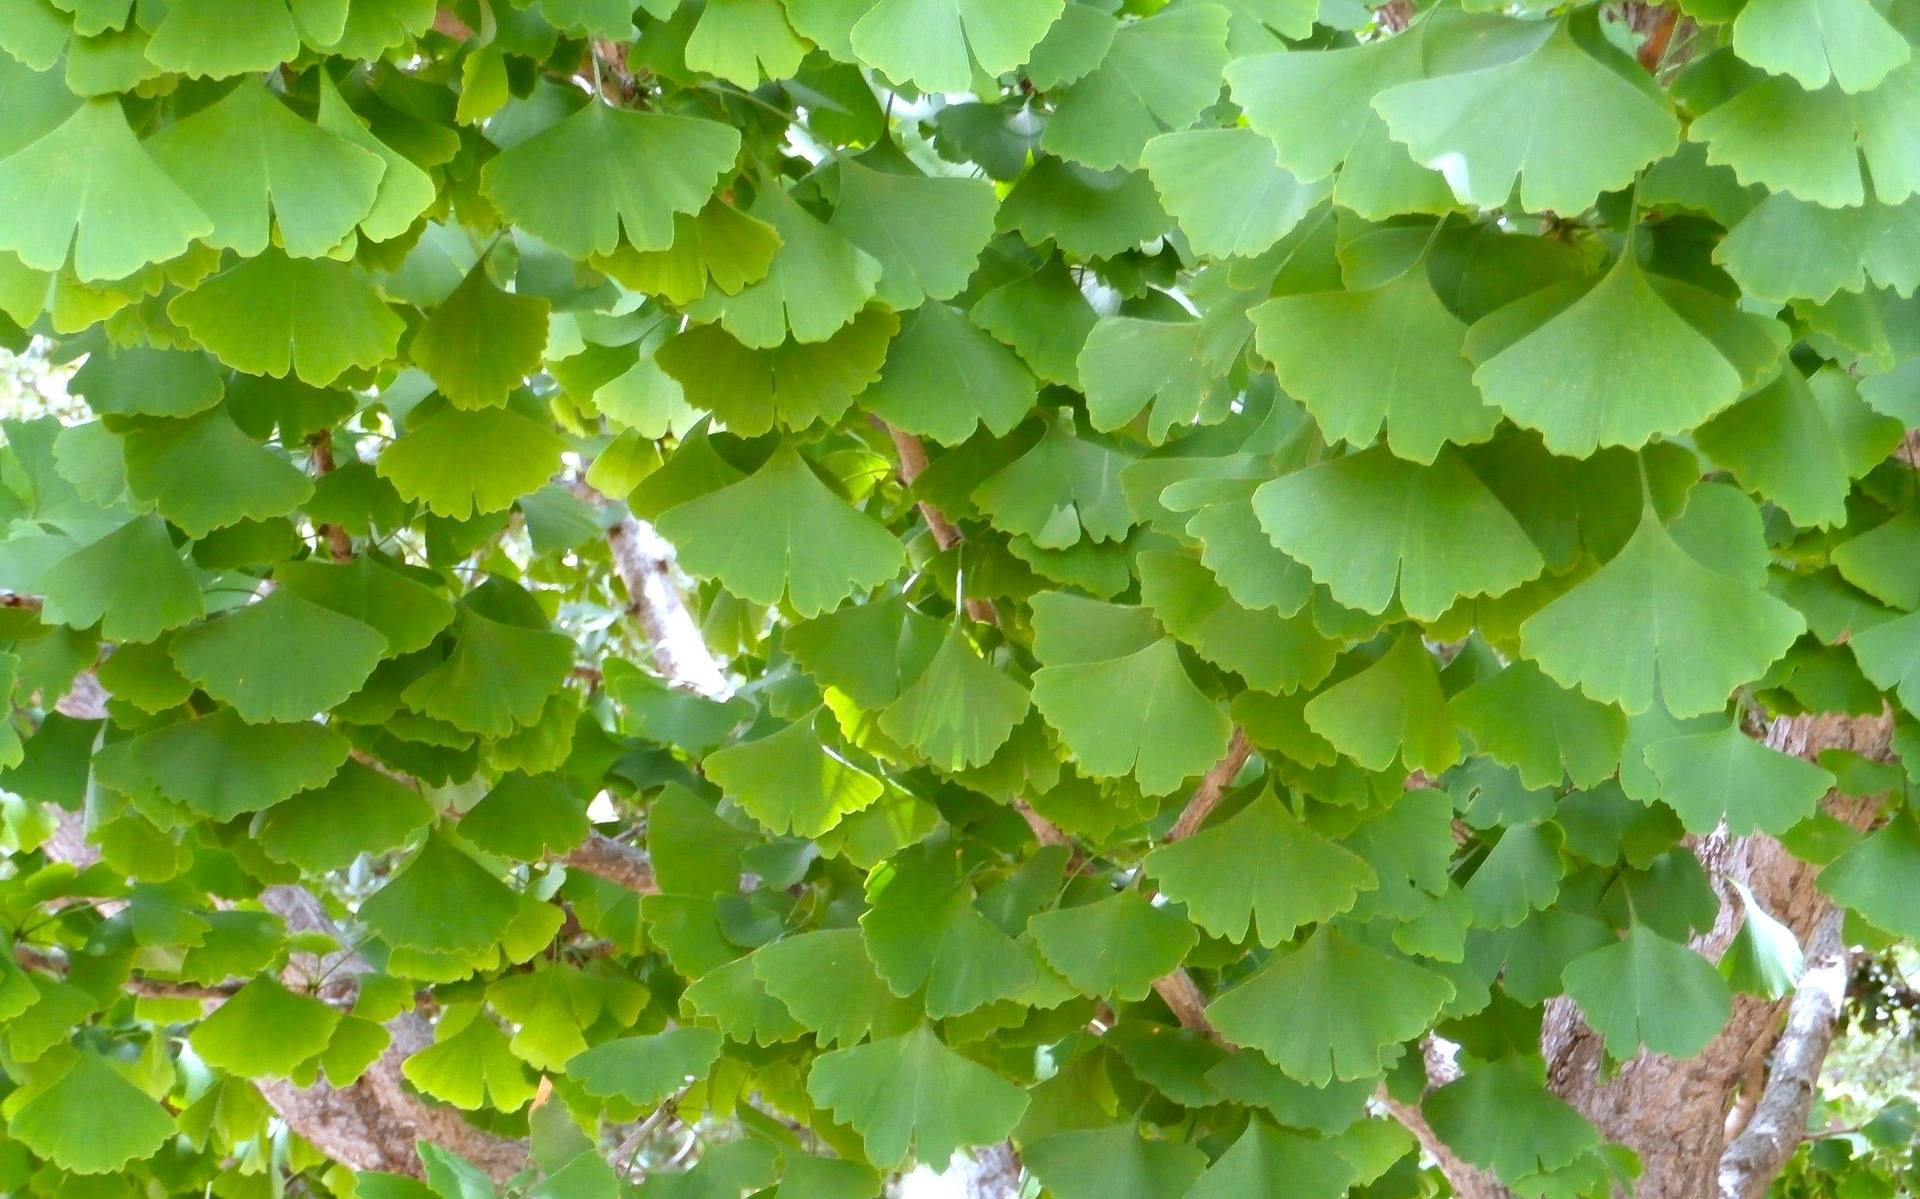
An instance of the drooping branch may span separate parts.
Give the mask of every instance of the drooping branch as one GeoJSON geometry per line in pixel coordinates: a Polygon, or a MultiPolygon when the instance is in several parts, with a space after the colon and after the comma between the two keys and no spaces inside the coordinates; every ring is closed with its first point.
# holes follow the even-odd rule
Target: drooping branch
{"type": "Polygon", "coordinates": [[[1721,1199],[1758,1199],[1804,1138],[1806,1121],[1816,1096],[1821,1069],[1837,1030],[1849,969],[1849,955],[1841,933],[1843,920],[1841,911],[1831,908],[1818,924],[1807,948],[1807,965],[1789,1003],[1787,1018],[1750,1120],[1721,1156],[1718,1181],[1721,1199]]]}

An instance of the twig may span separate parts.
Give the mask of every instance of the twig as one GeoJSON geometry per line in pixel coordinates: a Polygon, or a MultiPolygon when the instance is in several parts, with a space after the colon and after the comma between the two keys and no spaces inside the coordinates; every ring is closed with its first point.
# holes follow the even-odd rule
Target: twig
{"type": "MultiPolygon", "coordinates": [[[[323,476],[333,472],[336,466],[332,450],[330,429],[322,429],[310,439],[310,454],[316,476],[323,476]]],[[[327,541],[330,557],[337,562],[349,561],[354,555],[352,540],[346,530],[337,524],[321,523],[317,528],[327,541]]]]}
{"type": "MultiPolygon", "coordinates": [[[[929,462],[923,445],[917,437],[893,427],[875,416],[870,418],[875,427],[884,430],[894,443],[900,462],[898,473],[902,484],[910,490],[919,476],[927,469],[929,462]]],[[[918,500],[917,505],[932,537],[942,551],[952,550],[963,538],[959,530],[937,506],[926,500],[918,500]]],[[[976,597],[965,600],[965,607],[969,617],[981,623],[998,624],[998,615],[990,601],[976,597]]]]}
{"type": "Polygon", "coordinates": [[[1251,754],[1252,746],[1243,729],[1235,727],[1225,756],[1207,771],[1183,810],[1163,840],[1163,844],[1181,840],[1197,832],[1221,802],[1227,788],[1238,775],[1251,754]]]}

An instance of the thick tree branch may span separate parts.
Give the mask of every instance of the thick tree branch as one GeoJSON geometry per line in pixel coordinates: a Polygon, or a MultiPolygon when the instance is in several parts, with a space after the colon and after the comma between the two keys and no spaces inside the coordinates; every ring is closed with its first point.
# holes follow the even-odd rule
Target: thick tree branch
{"type": "Polygon", "coordinates": [[[628,612],[639,623],[658,671],[670,682],[711,698],[727,698],[733,688],[705,643],[698,626],[686,606],[674,571],[673,548],[648,526],[628,516],[606,535],[615,567],[629,596],[628,612]]]}
{"type": "Polygon", "coordinates": [[[1746,1129],[1735,1137],[1720,1158],[1718,1183],[1721,1199],[1759,1199],[1804,1137],[1807,1118],[1817,1093],[1821,1069],[1837,1029],[1849,970],[1849,956],[1841,932],[1843,917],[1839,909],[1830,909],[1821,919],[1807,947],[1807,967],[1789,1003],[1786,1025],[1773,1053],[1770,1069],[1746,1129]]]}
{"type": "Polygon", "coordinates": [[[582,845],[564,855],[560,860],[567,866],[596,876],[643,895],[658,893],[659,889],[650,859],[643,851],[599,834],[592,834],[582,845]]]}

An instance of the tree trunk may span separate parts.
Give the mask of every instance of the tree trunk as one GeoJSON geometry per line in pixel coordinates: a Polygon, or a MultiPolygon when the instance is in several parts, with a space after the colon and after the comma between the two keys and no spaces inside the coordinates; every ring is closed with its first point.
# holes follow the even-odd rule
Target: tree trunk
{"type": "MultiPolygon", "coordinates": [[[[1680,1061],[1643,1051],[1609,1075],[1603,1074],[1604,1046],[1566,997],[1549,1003],[1541,1040],[1552,1088],[1595,1123],[1604,1138],[1625,1144],[1639,1154],[1644,1170],[1635,1192],[1638,1199],[1703,1199],[1720,1194],[1724,1160],[1730,1153],[1755,1164],[1736,1169],[1742,1196],[1759,1195],[1799,1142],[1799,1125],[1768,1124],[1776,1143],[1763,1160],[1771,1165],[1762,1177],[1752,1142],[1727,1146],[1727,1114],[1742,1081],[1756,1075],[1767,1078],[1757,1110],[1779,1113],[1790,1110],[1774,1091],[1812,1086],[1839,1014],[1838,1001],[1767,1001],[1738,995],[1726,1027],[1698,1056],[1680,1061]],[[1789,1002],[1800,1008],[1792,1053],[1782,1053],[1768,1072],[1768,1055],[1780,1037],[1789,1002]]],[[[1815,930],[1834,926],[1834,908],[1815,886],[1818,869],[1791,856],[1776,840],[1763,834],[1733,839],[1723,829],[1694,841],[1693,848],[1721,897],[1720,914],[1712,929],[1694,939],[1693,947],[1718,962],[1740,925],[1741,912],[1732,882],[1744,883],[1764,909],[1788,926],[1809,952],[1809,987],[1831,991],[1828,972],[1837,968],[1844,978],[1844,955],[1816,941],[1815,930]]],[[[1885,712],[1878,717],[1809,716],[1774,719],[1761,734],[1768,746],[1812,760],[1824,749],[1841,748],[1882,760],[1888,755],[1893,721],[1885,712]]],[[[1872,821],[1876,804],[1837,792],[1827,797],[1826,811],[1859,829],[1872,821]]]]}

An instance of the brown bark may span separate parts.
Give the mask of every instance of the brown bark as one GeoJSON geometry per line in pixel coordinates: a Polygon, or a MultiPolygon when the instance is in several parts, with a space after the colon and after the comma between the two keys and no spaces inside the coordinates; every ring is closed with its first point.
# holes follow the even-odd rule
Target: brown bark
{"type": "MultiPolygon", "coordinates": [[[[924,447],[917,437],[888,425],[877,417],[872,417],[873,424],[889,434],[900,460],[898,474],[902,484],[910,490],[918,477],[930,465],[924,447]]],[[[937,506],[923,500],[917,505],[932,537],[942,551],[953,549],[963,538],[959,530],[937,506]]],[[[977,597],[965,600],[965,608],[970,618],[981,623],[998,623],[998,614],[990,601],[977,597]]]]}
{"type": "MultiPolygon", "coordinates": [[[[1596,1124],[1604,1138],[1630,1146],[1641,1158],[1644,1172],[1636,1188],[1637,1199],[1700,1199],[1717,1194],[1731,1099],[1742,1081],[1765,1059],[1778,1038],[1786,1004],[1745,995],[1737,997],[1728,1024],[1700,1054],[1684,1061],[1642,1052],[1607,1074],[1603,1043],[1564,996],[1549,1003],[1541,1037],[1551,1087],[1596,1124]]],[[[1723,829],[1694,841],[1693,849],[1723,898],[1715,926],[1693,939],[1693,947],[1715,962],[1724,954],[1739,926],[1739,903],[1733,898],[1732,881],[1744,882],[1761,905],[1806,944],[1833,907],[1815,885],[1818,869],[1791,856],[1776,840],[1763,834],[1733,839],[1723,829]]],[[[1885,714],[1863,718],[1827,715],[1775,718],[1760,734],[1770,747],[1811,759],[1824,749],[1842,748],[1880,759],[1888,755],[1892,720],[1885,714]]],[[[1857,827],[1870,823],[1876,807],[1867,801],[1835,793],[1826,799],[1827,812],[1857,827]]]]}

